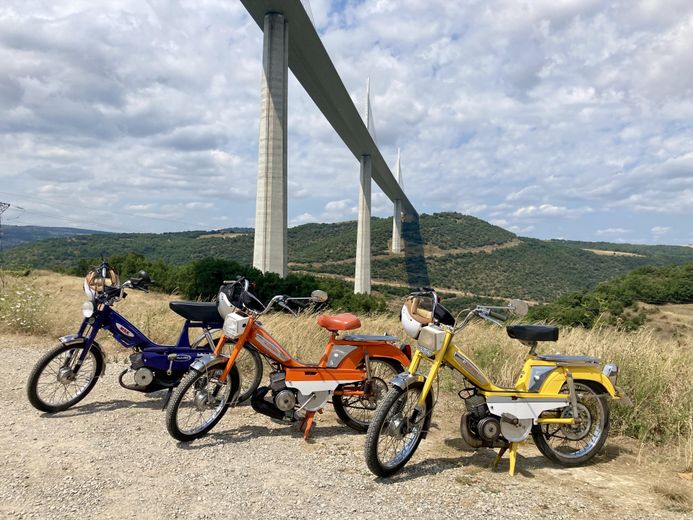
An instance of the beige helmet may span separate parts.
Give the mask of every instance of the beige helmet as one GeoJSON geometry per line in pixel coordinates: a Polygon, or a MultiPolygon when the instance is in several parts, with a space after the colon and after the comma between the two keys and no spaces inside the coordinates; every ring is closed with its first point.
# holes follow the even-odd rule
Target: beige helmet
{"type": "Polygon", "coordinates": [[[114,269],[108,266],[104,277],[100,267],[92,271],[91,271],[85,276],[84,287],[85,293],[92,295],[92,296],[103,292],[107,288],[119,285],[119,279],[118,275],[114,269]]]}
{"type": "Polygon", "coordinates": [[[406,333],[413,338],[417,339],[421,330],[421,328],[433,322],[432,312],[421,308],[420,309],[421,297],[409,296],[405,301],[401,311],[401,322],[406,333]]]}

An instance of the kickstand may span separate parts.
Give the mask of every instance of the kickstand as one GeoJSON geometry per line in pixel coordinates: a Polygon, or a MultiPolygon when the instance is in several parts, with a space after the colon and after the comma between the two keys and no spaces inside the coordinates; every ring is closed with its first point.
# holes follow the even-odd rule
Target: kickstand
{"type": "MultiPolygon", "coordinates": [[[[304,440],[308,441],[307,440],[310,434],[312,428],[314,424],[314,418],[316,411],[308,411],[305,415],[300,424],[300,430],[303,430],[304,434],[304,440]]],[[[322,410],[319,410],[319,413],[322,413],[322,410]]]]}
{"type": "Polygon", "coordinates": [[[166,408],[169,402],[172,395],[173,389],[174,388],[169,388],[163,402],[162,409],[160,410],[164,411],[166,408]]]}
{"type": "Polygon", "coordinates": [[[505,452],[509,450],[509,459],[510,464],[509,469],[509,475],[514,477],[515,468],[517,457],[517,451],[518,443],[512,442],[514,443],[510,443],[509,447],[501,447],[497,455],[493,464],[493,469],[496,469],[501,459],[505,452]]]}

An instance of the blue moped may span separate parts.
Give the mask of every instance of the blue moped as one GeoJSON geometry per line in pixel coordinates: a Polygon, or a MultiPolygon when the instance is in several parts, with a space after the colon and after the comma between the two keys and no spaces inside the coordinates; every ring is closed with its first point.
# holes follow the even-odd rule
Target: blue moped
{"type": "MultiPolygon", "coordinates": [[[[105,262],[85,276],[84,289],[89,299],[82,305],[83,321],[77,333],[59,338],[60,344],[42,357],[33,368],[27,384],[27,392],[30,403],[38,410],[50,413],[66,410],[85,398],[105,371],[106,361],[103,349],[95,339],[100,330],[105,329],[123,346],[134,351],[129,357],[130,366],[121,372],[118,382],[127,389],[146,393],[164,389],[169,390],[163,405],[164,409],[172,392],[196,358],[212,352],[224,322],[218,313],[216,303],[180,301],[169,302],[170,309],[185,319],[176,345],[163,345],[155,343],[114,309],[113,304],[127,297],[126,288],[147,292],[152,280],[146,272],[140,271],[139,275],[120,284],[116,271],[105,262]],[[194,341],[189,340],[190,329],[200,329],[201,333],[194,341]]],[[[244,365],[241,369],[242,385],[239,402],[249,398],[262,378],[262,362],[258,353],[250,348],[243,351],[244,365]]]]}

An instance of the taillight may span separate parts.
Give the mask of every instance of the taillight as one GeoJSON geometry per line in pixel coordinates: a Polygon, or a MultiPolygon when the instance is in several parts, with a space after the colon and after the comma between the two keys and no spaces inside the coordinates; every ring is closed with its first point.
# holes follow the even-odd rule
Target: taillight
{"type": "Polygon", "coordinates": [[[401,351],[406,355],[408,359],[412,359],[412,351],[411,346],[410,344],[406,344],[402,343],[400,347],[401,351]]]}

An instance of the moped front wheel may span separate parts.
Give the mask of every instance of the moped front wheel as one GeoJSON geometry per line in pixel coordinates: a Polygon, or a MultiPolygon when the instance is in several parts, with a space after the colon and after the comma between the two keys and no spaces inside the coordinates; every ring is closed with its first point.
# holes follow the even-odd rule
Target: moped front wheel
{"type": "MultiPolygon", "coordinates": [[[[574,385],[577,396],[577,405],[580,422],[574,425],[563,425],[539,424],[532,427],[532,436],[535,444],[542,454],[551,460],[564,466],[577,466],[585,463],[592,459],[603,446],[607,438],[610,426],[608,401],[602,394],[606,391],[601,388],[595,388],[590,383],[576,381],[574,385]]],[[[573,406],[568,406],[557,413],[560,418],[573,418],[573,406]]],[[[568,391],[566,386],[562,392],[568,391]]]]}
{"type": "Polygon", "coordinates": [[[101,351],[97,348],[90,349],[78,370],[77,366],[84,347],[72,345],[60,345],[44,355],[36,364],[31,371],[27,384],[27,396],[33,407],[43,412],[52,413],[63,411],[73,406],[86,397],[95,385],[103,370],[104,360],[101,351]]]}
{"type": "Polygon", "coordinates": [[[415,408],[424,385],[418,384],[412,384],[403,390],[397,387],[392,388],[378,407],[368,430],[365,446],[365,455],[367,466],[373,474],[382,477],[388,477],[400,471],[413,455],[422,440],[427,415],[431,412],[426,401],[420,411],[415,408]]]}
{"type": "Polygon", "coordinates": [[[238,369],[234,366],[225,381],[219,380],[226,365],[225,360],[200,371],[192,370],[183,378],[173,394],[167,407],[166,420],[166,427],[171,436],[182,442],[188,442],[203,436],[209,431],[222,419],[228,408],[237,398],[239,387],[238,369]]]}
{"type": "Polygon", "coordinates": [[[365,395],[361,396],[335,395],[333,399],[333,406],[338,417],[349,427],[359,432],[366,432],[378,406],[383,400],[387,394],[389,381],[404,370],[402,366],[398,361],[387,358],[371,358],[369,362],[370,366],[371,379],[364,384],[365,395]]]}

